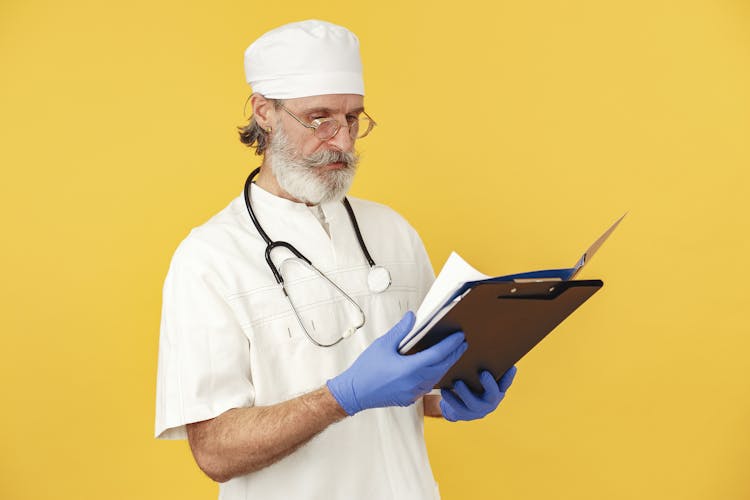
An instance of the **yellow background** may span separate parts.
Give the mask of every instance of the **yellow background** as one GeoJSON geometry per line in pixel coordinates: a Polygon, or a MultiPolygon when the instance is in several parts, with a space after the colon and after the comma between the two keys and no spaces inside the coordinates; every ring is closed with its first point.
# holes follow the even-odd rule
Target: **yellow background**
{"type": "Polygon", "coordinates": [[[195,467],[185,442],[157,442],[152,437],[161,288],[173,250],[192,226],[197,226],[239,194],[245,175],[259,162],[235,137],[247,93],[242,64],[243,49],[261,33],[286,22],[316,17],[347,25],[361,37],[369,111],[380,125],[360,146],[364,158],[352,194],[388,203],[403,214],[421,234],[437,270],[453,249],[489,275],[569,265],[621,213],[631,212],[582,277],[605,279],[606,287],[519,364],[519,375],[499,411],[480,423],[427,422],[426,433],[433,468],[445,499],[750,498],[750,340],[747,328],[750,131],[750,3],[738,0],[370,2],[25,1],[3,0],[0,4],[0,146],[2,219],[2,320],[0,497],[10,499],[215,499],[217,487],[195,467]]]}

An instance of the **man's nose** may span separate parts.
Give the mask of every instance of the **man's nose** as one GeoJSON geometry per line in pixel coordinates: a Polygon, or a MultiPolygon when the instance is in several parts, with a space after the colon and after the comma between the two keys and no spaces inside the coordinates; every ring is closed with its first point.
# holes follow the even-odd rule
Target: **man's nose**
{"type": "Polygon", "coordinates": [[[352,152],[355,140],[351,138],[348,125],[343,125],[339,124],[339,129],[333,137],[327,141],[330,144],[336,146],[340,150],[344,152],[352,152]]]}

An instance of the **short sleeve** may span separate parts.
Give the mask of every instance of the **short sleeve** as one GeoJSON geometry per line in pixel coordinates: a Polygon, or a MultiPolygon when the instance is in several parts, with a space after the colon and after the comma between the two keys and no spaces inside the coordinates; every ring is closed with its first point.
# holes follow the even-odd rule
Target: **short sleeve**
{"type": "Polygon", "coordinates": [[[232,408],[252,406],[255,393],[251,378],[249,343],[223,294],[218,278],[212,271],[209,252],[202,251],[200,243],[190,242],[190,236],[177,248],[164,283],[157,377],[155,436],[162,439],[186,439],[185,424],[211,419],[232,408]]]}

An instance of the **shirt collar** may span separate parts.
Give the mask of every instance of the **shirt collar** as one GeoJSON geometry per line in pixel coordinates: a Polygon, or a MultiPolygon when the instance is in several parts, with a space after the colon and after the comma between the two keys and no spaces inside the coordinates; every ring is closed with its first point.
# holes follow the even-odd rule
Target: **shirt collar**
{"type": "MultiPolygon", "coordinates": [[[[270,208],[278,210],[283,210],[298,213],[309,212],[309,207],[304,203],[293,201],[273,194],[252,182],[250,189],[250,198],[252,203],[261,205],[265,208],[270,208]]],[[[333,201],[329,202],[321,203],[320,206],[328,222],[334,222],[343,209],[345,210],[341,201],[333,201]]],[[[241,194],[239,198],[241,204],[244,205],[244,194],[241,194]]],[[[246,211],[244,206],[242,211],[246,211]]]]}

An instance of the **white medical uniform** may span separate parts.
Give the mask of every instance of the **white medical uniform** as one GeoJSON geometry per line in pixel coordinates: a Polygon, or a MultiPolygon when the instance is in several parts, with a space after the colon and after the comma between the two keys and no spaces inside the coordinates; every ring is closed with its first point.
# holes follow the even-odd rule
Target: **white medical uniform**
{"type": "MultiPolygon", "coordinates": [[[[372,258],[391,272],[392,286],[382,294],[372,294],[367,287],[368,266],[344,206],[339,202],[321,205],[329,233],[307,206],[274,196],[253,184],[250,195],[258,220],[273,241],[288,241],[359,304],[367,319],[364,327],[332,348],[321,348],[307,340],[264,259],[266,245],[249,219],[242,195],[206,223],[192,231],[176,250],[164,285],[157,388],[155,437],[166,439],[186,439],[185,424],[213,418],[232,408],[274,405],[322,387],[327,380],[344,371],[373,340],[388,331],[408,309],[415,311],[435,277],[421,240],[413,228],[392,209],[373,202],[349,198],[372,258]]],[[[423,408],[421,401],[412,406],[366,410],[334,424],[287,457],[259,471],[220,484],[219,500],[288,499],[427,499],[440,498],[430,467],[423,435],[423,408]]],[[[324,289],[318,297],[310,296],[298,307],[309,318],[328,296],[324,289]]],[[[277,264],[285,250],[275,250],[277,264]]]]}

